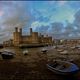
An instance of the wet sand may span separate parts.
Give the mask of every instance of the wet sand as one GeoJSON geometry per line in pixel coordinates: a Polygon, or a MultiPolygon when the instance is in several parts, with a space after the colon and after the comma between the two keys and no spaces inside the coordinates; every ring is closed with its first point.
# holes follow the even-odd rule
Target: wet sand
{"type": "MultiPolygon", "coordinates": [[[[58,59],[62,59],[63,56],[63,58],[67,56],[62,55],[58,52],[56,51],[58,50],[51,48],[53,47],[48,47],[50,48],[48,52],[46,53],[48,54],[43,54],[40,52],[41,48],[28,48],[29,52],[29,54],[25,56],[22,54],[23,50],[24,49],[14,48],[10,48],[14,50],[16,54],[14,58],[11,60],[3,60],[0,55],[0,80],[51,80],[49,79],[54,80],[80,80],[80,72],[79,72],[73,76],[71,77],[72,76],[63,77],[65,76],[56,75],[56,74],[52,72],[47,69],[46,65],[49,60],[56,59],[56,58],[58,59]]],[[[80,55],[78,54],[75,55],[75,53],[73,57],[72,55],[68,57],[71,58],[69,57],[73,58],[74,59],[74,63],[78,65],[80,68],[80,55]]]]}

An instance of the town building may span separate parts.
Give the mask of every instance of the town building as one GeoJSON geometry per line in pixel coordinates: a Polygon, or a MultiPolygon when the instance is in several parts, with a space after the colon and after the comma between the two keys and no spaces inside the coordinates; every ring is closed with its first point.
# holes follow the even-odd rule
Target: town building
{"type": "Polygon", "coordinates": [[[3,47],[6,47],[13,46],[13,40],[11,39],[3,42],[3,47]]]}

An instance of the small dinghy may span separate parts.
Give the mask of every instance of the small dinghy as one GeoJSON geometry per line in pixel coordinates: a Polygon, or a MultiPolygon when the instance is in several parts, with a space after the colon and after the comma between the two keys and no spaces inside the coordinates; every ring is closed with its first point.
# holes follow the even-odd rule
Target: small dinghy
{"type": "Polygon", "coordinates": [[[56,51],[61,52],[63,51],[63,49],[59,49],[56,51]]]}
{"type": "Polygon", "coordinates": [[[28,50],[24,50],[23,53],[23,55],[28,55],[28,50]]]}
{"type": "Polygon", "coordinates": [[[40,51],[43,53],[49,52],[48,51],[48,49],[44,48],[40,51]]]}
{"type": "Polygon", "coordinates": [[[79,69],[77,65],[73,63],[66,61],[55,61],[51,63],[49,63],[47,64],[47,68],[53,72],[57,74],[64,75],[68,75],[76,73],[78,70],[79,72],[79,69]]]}
{"type": "Polygon", "coordinates": [[[73,46],[69,48],[74,49],[77,47],[73,46]]]}

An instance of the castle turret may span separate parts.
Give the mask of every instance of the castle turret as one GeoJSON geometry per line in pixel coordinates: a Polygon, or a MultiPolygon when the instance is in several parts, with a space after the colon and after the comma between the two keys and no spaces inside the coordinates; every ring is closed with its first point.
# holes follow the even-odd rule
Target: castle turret
{"type": "Polygon", "coordinates": [[[19,33],[18,30],[18,26],[17,28],[16,26],[15,31],[13,34],[13,42],[14,46],[18,46],[21,42],[22,29],[21,28],[19,33]]]}
{"type": "Polygon", "coordinates": [[[48,37],[48,34],[45,36],[48,37]]]}
{"type": "Polygon", "coordinates": [[[22,36],[22,28],[20,28],[20,33],[22,36]]]}
{"type": "Polygon", "coordinates": [[[32,35],[32,28],[30,28],[30,35],[32,35]]]}
{"type": "Polygon", "coordinates": [[[15,27],[15,32],[18,32],[18,27],[15,27]]]}

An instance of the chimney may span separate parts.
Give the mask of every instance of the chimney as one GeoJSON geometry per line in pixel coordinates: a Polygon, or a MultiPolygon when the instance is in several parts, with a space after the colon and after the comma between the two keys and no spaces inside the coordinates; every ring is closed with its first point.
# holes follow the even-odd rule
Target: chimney
{"type": "Polygon", "coordinates": [[[32,28],[30,28],[30,35],[32,35],[32,28]]]}
{"type": "Polygon", "coordinates": [[[15,32],[18,32],[18,27],[15,27],[15,32]]]}
{"type": "Polygon", "coordinates": [[[20,28],[20,32],[22,35],[22,28],[20,28]]]}

